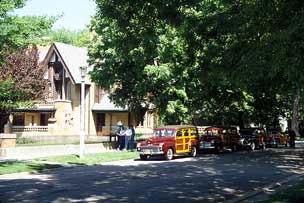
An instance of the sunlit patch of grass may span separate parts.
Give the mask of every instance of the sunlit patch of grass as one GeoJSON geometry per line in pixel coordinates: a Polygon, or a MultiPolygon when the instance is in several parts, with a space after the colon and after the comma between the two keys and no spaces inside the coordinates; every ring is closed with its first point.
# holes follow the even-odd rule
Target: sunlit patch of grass
{"type": "Polygon", "coordinates": [[[86,154],[84,158],[80,159],[78,155],[71,155],[57,156],[53,156],[35,159],[38,161],[46,161],[59,163],[66,164],[70,164],[85,165],[90,164],[88,165],[94,164],[98,164],[106,162],[121,160],[124,160],[138,158],[138,153],[134,152],[122,151],[115,151],[111,152],[98,153],[90,154],[86,154]]]}
{"type": "Polygon", "coordinates": [[[26,172],[37,171],[41,171],[47,169],[56,168],[61,166],[58,165],[41,163],[25,162],[0,162],[0,175],[13,173],[26,172]]]}

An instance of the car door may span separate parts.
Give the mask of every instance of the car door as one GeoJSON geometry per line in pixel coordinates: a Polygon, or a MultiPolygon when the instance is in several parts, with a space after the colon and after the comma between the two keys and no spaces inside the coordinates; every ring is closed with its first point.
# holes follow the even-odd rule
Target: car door
{"type": "Polygon", "coordinates": [[[176,147],[176,153],[183,153],[188,152],[190,151],[190,147],[189,142],[190,141],[189,130],[188,128],[181,128],[177,130],[176,135],[176,144],[175,149],[176,147]]]}

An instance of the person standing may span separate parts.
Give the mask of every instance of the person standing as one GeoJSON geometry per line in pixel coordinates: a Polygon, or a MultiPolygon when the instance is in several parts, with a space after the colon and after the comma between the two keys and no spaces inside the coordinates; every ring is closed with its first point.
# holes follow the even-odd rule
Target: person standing
{"type": "Polygon", "coordinates": [[[135,134],[135,130],[133,126],[133,125],[130,126],[131,134],[131,135],[129,143],[129,148],[132,152],[134,148],[134,142],[135,134]]]}
{"type": "Polygon", "coordinates": [[[132,131],[130,127],[128,127],[130,128],[126,130],[125,141],[125,149],[128,150],[130,146],[129,142],[132,134],[132,131]],[[129,143],[129,147],[128,145],[129,143]]]}
{"type": "Polygon", "coordinates": [[[295,139],[296,135],[293,129],[289,129],[288,133],[289,135],[289,140],[290,146],[291,148],[295,148],[295,139]]]}
{"type": "Polygon", "coordinates": [[[122,150],[124,147],[125,139],[126,131],[123,126],[122,128],[121,126],[121,129],[119,133],[119,141],[117,147],[116,145],[116,150],[122,150]]]}

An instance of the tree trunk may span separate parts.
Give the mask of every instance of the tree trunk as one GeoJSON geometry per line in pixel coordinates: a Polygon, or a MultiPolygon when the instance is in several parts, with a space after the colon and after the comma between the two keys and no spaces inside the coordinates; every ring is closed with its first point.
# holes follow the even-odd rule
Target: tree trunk
{"type": "Polygon", "coordinates": [[[243,129],[244,127],[244,121],[243,117],[244,113],[243,111],[239,111],[238,114],[238,121],[240,129],[243,129]]]}
{"type": "Polygon", "coordinates": [[[301,88],[297,87],[295,93],[294,91],[293,104],[293,108],[292,115],[291,126],[292,130],[296,133],[296,136],[300,137],[298,126],[298,117],[299,109],[300,93],[300,89],[301,88]]]}

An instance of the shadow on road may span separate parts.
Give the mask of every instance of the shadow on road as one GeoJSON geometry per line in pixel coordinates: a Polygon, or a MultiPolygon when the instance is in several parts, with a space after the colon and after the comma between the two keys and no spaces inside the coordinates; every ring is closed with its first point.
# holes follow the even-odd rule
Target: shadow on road
{"type": "Polygon", "coordinates": [[[152,202],[221,202],[241,195],[248,191],[257,189],[272,182],[277,181],[288,176],[299,173],[303,173],[304,169],[303,157],[304,153],[303,150],[296,150],[281,149],[277,150],[272,150],[252,152],[223,153],[218,155],[212,154],[202,154],[195,158],[179,157],[172,161],[165,161],[159,158],[154,158],[150,161],[136,161],[94,166],[81,166],[54,170],[45,172],[40,174],[13,180],[1,180],[0,189],[0,200],[3,202],[152,202]]]}

